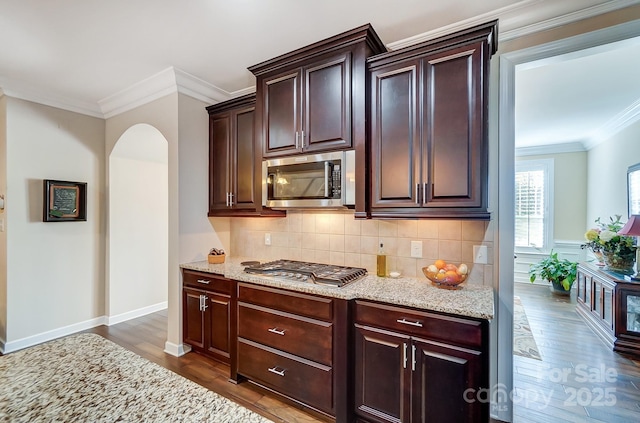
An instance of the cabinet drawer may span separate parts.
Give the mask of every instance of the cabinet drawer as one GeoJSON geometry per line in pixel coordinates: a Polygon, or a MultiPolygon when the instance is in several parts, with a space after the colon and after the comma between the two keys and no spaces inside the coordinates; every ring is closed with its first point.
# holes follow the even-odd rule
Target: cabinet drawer
{"type": "Polygon", "coordinates": [[[478,347],[483,347],[483,333],[482,322],[459,317],[441,315],[433,313],[420,311],[399,307],[361,301],[356,301],[355,314],[355,322],[362,324],[385,328],[417,336],[421,336],[441,340],[459,345],[478,347]]]}
{"type": "Polygon", "coordinates": [[[265,287],[261,287],[240,283],[238,290],[238,300],[257,305],[294,314],[300,315],[326,321],[332,321],[333,315],[333,299],[314,296],[301,293],[286,291],[274,288],[265,287]]]}
{"type": "Polygon", "coordinates": [[[231,295],[233,286],[233,282],[232,281],[221,276],[203,272],[198,272],[183,270],[183,285],[188,286],[195,287],[206,290],[214,291],[231,295]]]}
{"type": "Polygon", "coordinates": [[[332,324],[257,306],[245,303],[238,303],[238,336],[273,347],[301,357],[328,365],[332,365],[332,324]]]}
{"type": "Polygon", "coordinates": [[[283,394],[289,396],[328,413],[332,413],[332,382],[333,372],[332,368],[305,360],[253,342],[240,338],[238,342],[238,373],[243,375],[283,394]]]}

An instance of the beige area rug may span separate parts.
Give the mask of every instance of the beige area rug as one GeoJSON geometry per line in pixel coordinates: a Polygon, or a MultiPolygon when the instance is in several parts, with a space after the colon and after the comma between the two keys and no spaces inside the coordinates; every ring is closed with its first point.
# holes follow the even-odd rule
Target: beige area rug
{"type": "Polygon", "coordinates": [[[269,420],[191,381],[141,357],[96,334],[78,334],[32,347],[0,357],[0,422],[217,422],[240,422],[263,423],[269,420]]]}
{"type": "Polygon", "coordinates": [[[520,356],[540,360],[542,359],[533,335],[523,306],[519,297],[515,296],[514,299],[514,319],[513,326],[514,330],[513,335],[513,354],[520,356]]]}

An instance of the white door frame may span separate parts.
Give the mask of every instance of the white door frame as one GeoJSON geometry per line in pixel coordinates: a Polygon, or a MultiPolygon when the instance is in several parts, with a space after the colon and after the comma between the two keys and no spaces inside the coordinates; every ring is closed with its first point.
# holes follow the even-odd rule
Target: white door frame
{"type": "MultiPolygon", "coordinates": [[[[564,39],[500,55],[499,140],[498,193],[499,197],[498,214],[499,277],[497,283],[498,296],[497,300],[498,334],[499,344],[497,362],[497,374],[498,386],[494,387],[494,395],[498,394],[497,398],[502,399],[504,394],[513,392],[513,355],[511,346],[513,342],[513,281],[514,269],[513,256],[514,252],[515,200],[514,192],[515,166],[515,82],[516,66],[543,59],[551,61],[557,56],[632,38],[640,37],[640,21],[636,20],[564,39]]],[[[501,420],[511,422],[513,417],[512,403],[499,401],[494,406],[492,415],[501,420]]]]}

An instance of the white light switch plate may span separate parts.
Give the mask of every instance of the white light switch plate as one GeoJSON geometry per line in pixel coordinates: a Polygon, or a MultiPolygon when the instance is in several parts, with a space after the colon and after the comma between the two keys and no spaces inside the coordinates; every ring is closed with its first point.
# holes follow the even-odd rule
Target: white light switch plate
{"type": "Polygon", "coordinates": [[[423,246],[422,241],[411,241],[411,257],[416,258],[422,258],[422,254],[423,254],[422,248],[423,246]]]}
{"type": "Polygon", "coordinates": [[[265,233],[265,237],[264,239],[265,245],[271,245],[271,234],[269,233],[265,233]]]}
{"type": "Polygon", "coordinates": [[[473,248],[474,259],[474,263],[479,264],[487,264],[487,246],[481,245],[482,246],[474,245],[473,248]]]}

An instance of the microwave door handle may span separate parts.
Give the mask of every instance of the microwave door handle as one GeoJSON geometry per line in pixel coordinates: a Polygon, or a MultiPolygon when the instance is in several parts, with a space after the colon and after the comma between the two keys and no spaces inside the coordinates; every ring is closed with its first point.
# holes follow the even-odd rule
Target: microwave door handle
{"type": "Polygon", "coordinates": [[[324,163],[325,167],[325,198],[329,198],[329,187],[331,175],[330,163],[327,161],[324,163]]]}

